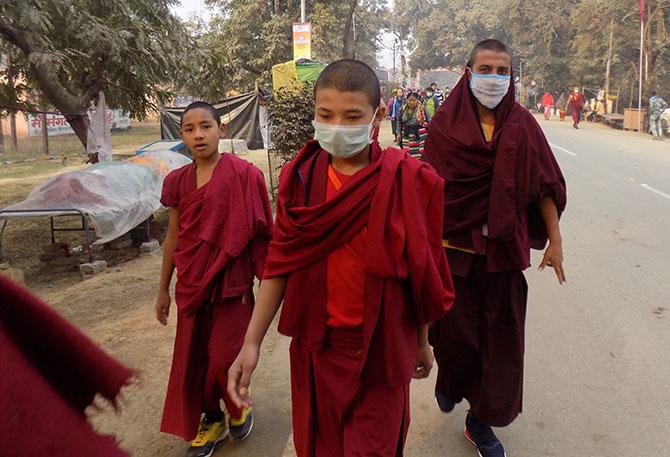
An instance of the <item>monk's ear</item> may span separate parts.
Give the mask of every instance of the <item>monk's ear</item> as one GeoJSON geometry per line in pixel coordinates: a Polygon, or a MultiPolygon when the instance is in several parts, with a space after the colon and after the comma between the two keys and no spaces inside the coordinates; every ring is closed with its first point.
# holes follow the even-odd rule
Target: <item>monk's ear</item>
{"type": "Polygon", "coordinates": [[[383,119],[384,119],[386,111],[386,107],[382,107],[380,103],[380,105],[378,109],[377,109],[371,124],[373,128],[379,128],[383,119]]]}
{"type": "Polygon", "coordinates": [[[219,138],[224,138],[226,127],[226,125],[222,122],[219,128],[219,138]]]}
{"type": "Polygon", "coordinates": [[[386,117],[387,113],[387,108],[384,104],[380,104],[380,106],[376,113],[374,121],[376,126],[379,123],[386,117]]]}

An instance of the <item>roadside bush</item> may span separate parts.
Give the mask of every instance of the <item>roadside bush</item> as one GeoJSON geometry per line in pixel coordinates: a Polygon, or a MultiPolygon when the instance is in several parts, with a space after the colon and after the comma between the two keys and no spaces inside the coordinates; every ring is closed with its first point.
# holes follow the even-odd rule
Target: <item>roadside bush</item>
{"type": "Polygon", "coordinates": [[[273,99],[269,103],[268,111],[271,124],[271,134],[272,148],[269,152],[279,159],[272,165],[279,168],[296,156],[306,141],[313,138],[314,131],[312,124],[314,113],[313,83],[305,83],[298,92],[281,89],[274,93],[273,99]]]}

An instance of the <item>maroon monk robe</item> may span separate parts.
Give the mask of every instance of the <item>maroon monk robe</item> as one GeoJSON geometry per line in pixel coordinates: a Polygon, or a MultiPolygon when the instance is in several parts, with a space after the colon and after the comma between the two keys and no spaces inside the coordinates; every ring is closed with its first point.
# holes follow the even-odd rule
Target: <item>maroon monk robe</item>
{"type": "Polygon", "coordinates": [[[581,117],[581,113],[586,102],[584,96],[580,93],[573,93],[569,96],[569,103],[574,124],[579,124],[581,117]]]}
{"type": "MultiPolygon", "coordinates": [[[[332,199],[325,202],[328,154],[314,141],[307,143],[299,155],[281,171],[275,232],[269,251],[265,277],[287,275],[288,279],[279,326],[280,333],[293,337],[291,356],[294,440],[299,457],[315,456],[317,436],[315,410],[323,410],[327,405],[314,405],[319,399],[314,391],[328,390],[315,371],[315,363],[320,363],[327,343],[326,282],[327,256],[367,225],[368,245],[364,260],[365,284],[364,318],[356,368],[358,382],[338,386],[340,398],[356,399],[356,387],[375,386],[407,387],[415,367],[418,325],[438,320],[451,306],[453,295],[448,266],[441,246],[442,206],[442,182],[431,168],[395,149],[382,150],[376,142],[371,145],[371,163],[352,177],[332,199]]],[[[397,425],[398,436],[397,443],[401,453],[406,429],[398,424],[387,424],[391,431],[397,425]]],[[[359,449],[374,448],[373,434],[359,442],[359,449]]],[[[405,412],[406,403],[397,397],[392,412],[405,412]]],[[[368,402],[385,411],[382,395],[368,402]]],[[[338,405],[351,415],[353,404],[338,405]]]]}
{"type": "Polygon", "coordinates": [[[120,450],[112,437],[97,434],[88,423],[84,410],[93,402],[95,395],[99,394],[114,404],[119,391],[130,379],[132,372],[108,356],[89,339],[28,291],[0,275],[0,456],[35,456],[68,457],[79,455],[103,457],[120,457],[128,455],[120,450]]]}
{"type": "Polygon", "coordinates": [[[501,426],[511,422],[521,410],[522,393],[526,284],[521,272],[530,265],[530,248],[541,249],[547,244],[547,233],[537,204],[543,197],[551,197],[556,203],[560,216],[566,205],[565,181],[541,129],[531,114],[515,101],[513,78],[508,93],[496,110],[496,122],[493,140],[487,143],[484,138],[475,100],[470,91],[467,76],[464,76],[433,119],[427,141],[424,160],[433,165],[445,181],[444,225],[443,236],[452,246],[477,252],[480,256],[448,248],[448,257],[456,288],[456,300],[453,311],[431,328],[431,339],[439,369],[436,390],[455,402],[467,398],[475,415],[487,424],[501,426]]]}
{"type": "Polygon", "coordinates": [[[208,183],[196,190],[196,171],[194,163],[181,168],[166,177],[162,199],[164,206],[178,207],[180,214],[178,246],[173,255],[178,277],[175,290],[178,316],[173,361],[166,399],[161,430],[190,440],[196,436],[201,412],[218,408],[219,399],[223,398],[231,418],[239,418],[241,412],[230,400],[226,393],[228,368],[238,354],[253,309],[253,296],[252,291],[254,274],[260,278],[263,269],[272,226],[272,214],[262,173],[253,165],[230,154],[223,154],[216,166],[208,183]]]}

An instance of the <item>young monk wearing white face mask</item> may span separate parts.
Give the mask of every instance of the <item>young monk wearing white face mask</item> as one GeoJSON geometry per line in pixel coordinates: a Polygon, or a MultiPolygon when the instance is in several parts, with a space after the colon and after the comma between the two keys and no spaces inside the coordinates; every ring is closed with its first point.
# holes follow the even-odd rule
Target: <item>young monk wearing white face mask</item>
{"type": "Polygon", "coordinates": [[[315,85],[315,136],[281,172],[277,209],[277,220],[264,277],[244,345],[230,372],[229,392],[240,406],[250,406],[249,381],[258,361],[260,344],[283,298],[279,331],[293,338],[290,351],[294,442],[298,457],[368,455],[401,456],[409,423],[409,384],[412,378],[426,378],[434,362],[427,341],[428,324],[442,317],[452,304],[452,285],[441,242],[443,183],[432,168],[394,149],[382,150],[377,142],[371,142],[372,129],[385,117],[380,104],[379,82],[373,70],[360,61],[342,59],[326,67],[315,85]]]}

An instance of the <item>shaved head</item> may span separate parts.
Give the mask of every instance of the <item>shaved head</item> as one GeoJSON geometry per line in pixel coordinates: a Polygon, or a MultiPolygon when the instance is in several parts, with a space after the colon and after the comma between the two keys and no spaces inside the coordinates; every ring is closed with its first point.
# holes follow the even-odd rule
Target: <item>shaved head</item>
{"type": "Polygon", "coordinates": [[[379,108],[381,97],[380,85],[376,73],[366,64],[360,61],[349,59],[342,59],[329,64],[322,72],[317,80],[315,87],[315,98],[317,92],[321,89],[333,89],[343,92],[360,92],[364,93],[373,110],[379,108]]]}
{"type": "Polygon", "coordinates": [[[508,55],[510,62],[511,67],[512,55],[507,46],[498,40],[494,39],[488,39],[478,42],[473,48],[470,54],[470,59],[469,57],[470,64],[474,67],[479,52],[484,51],[491,51],[497,53],[504,53],[508,55]]]}

